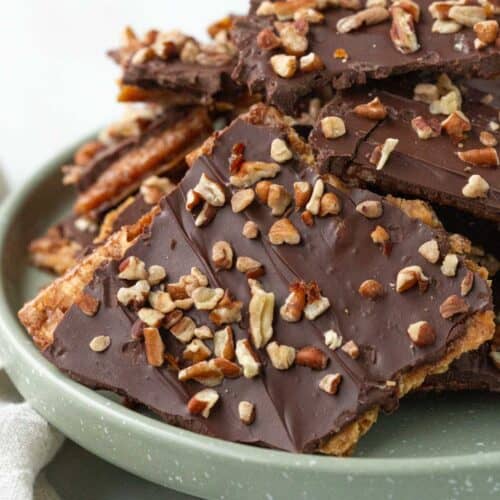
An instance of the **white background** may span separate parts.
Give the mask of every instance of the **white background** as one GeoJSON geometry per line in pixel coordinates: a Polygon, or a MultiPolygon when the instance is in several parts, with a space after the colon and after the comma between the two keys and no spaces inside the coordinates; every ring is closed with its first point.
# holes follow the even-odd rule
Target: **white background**
{"type": "Polygon", "coordinates": [[[11,189],[18,188],[27,177],[60,150],[120,115],[120,106],[115,103],[117,68],[105,55],[105,50],[119,45],[121,29],[129,23],[140,33],[149,28],[169,29],[178,27],[195,36],[206,38],[205,29],[208,24],[230,12],[244,14],[249,0],[0,0],[0,163],[11,189]]]}

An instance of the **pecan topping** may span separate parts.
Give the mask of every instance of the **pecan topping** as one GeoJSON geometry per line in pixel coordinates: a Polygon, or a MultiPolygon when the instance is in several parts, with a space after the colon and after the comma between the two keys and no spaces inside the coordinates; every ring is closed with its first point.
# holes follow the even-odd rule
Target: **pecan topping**
{"type": "Polygon", "coordinates": [[[475,174],[470,176],[468,180],[466,185],[462,188],[462,194],[466,197],[471,198],[475,198],[486,197],[490,187],[487,181],[479,175],[475,174]]]}
{"type": "Polygon", "coordinates": [[[473,286],[474,280],[474,274],[471,270],[467,270],[465,276],[461,282],[460,288],[461,292],[461,296],[465,296],[468,295],[471,290],[473,286]]]}
{"type": "Polygon", "coordinates": [[[268,236],[270,241],[273,245],[279,245],[283,244],[296,245],[300,243],[301,239],[300,234],[291,221],[287,218],[283,218],[274,223],[269,230],[268,236]]]}
{"type": "Polygon", "coordinates": [[[293,364],[295,360],[296,354],[294,347],[278,344],[275,340],[267,345],[266,350],[273,366],[275,368],[279,370],[286,370],[290,368],[293,364]]]}
{"type": "Polygon", "coordinates": [[[167,178],[162,178],[155,176],[151,176],[142,183],[140,188],[140,192],[145,202],[150,205],[154,205],[158,203],[163,196],[172,192],[175,188],[175,184],[167,178]]]}
{"type": "Polygon", "coordinates": [[[328,116],[321,119],[321,129],[323,134],[325,138],[330,139],[335,139],[342,136],[346,134],[346,129],[344,121],[342,118],[335,116],[328,116]]]}
{"type": "Polygon", "coordinates": [[[219,241],[214,244],[212,251],[212,260],[214,264],[217,269],[221,269],[228,270],[232,268],[233,262],[233,258],[234,254],[232,249],[229,243],[225,241],[219,241]]]}
{"type": "Polygon", "coordinates": [[[269,190],[271,185],[271,181],[265,180],[258,182],[255,187],[255,192],[258,199],[263,203],[267,204],[267,202],[269,194],[269,190]]]}
{"type": "Polygon", "coordinates": [[[419,347],[423,347],[431,345],[435,342],[436,338],[436,332],[428,322],[424,321],[419,321],[409,325],[407,332],[411,340],[415,345],[419,347]]]}
{"type": "Polygon", "coordinates": [[[226,290],[224,296],[215,309],[211,311],[209,318],[214,324],[218,326],[235,322],[241,321],[241,310],[243,306],[242,302],[232,300],[230,296],[228,291],[226,290]]]}
{"type": "Polygon", "coordinates": [[[336,28],[339,33],[347,33],[360,28],[364,25],[368,26],[380,23],[389,18],[389,12],[386,8],[379,6],[373,6],[360,11],[355,14],[342,18],[337,23],[336,28]]]}
{"type": "Polygon", "coordinates": [[[200,287],[195,289],[192,293],[191,297],[197,310],[205,310],[210,311],[214,309],[217,305],[224,295],[224,290],[221,288],[200,287]]]}
{"type": "Polygon", "coordinates": [[[331,350],[335,350],[339,348],[342,344],[342,337],[335,331],[331,329],[324,332],[325,345],[326,344],[331,350]]]}
{"type": "Polygon", "coordinates": [[[289,289],[290,293],[284,304],[280,309],[280,315],[282,319],[288,322],[296,322],[301,320],[306,303],[306,284],[303,282],[295,282],[290,285],[289,289]]]}
{"type": "Polygon", "coordinates": [[[306,73],[311,72],[322,70],[324,67],[324,63],[321,57],[317,54],[311,51],[310,53],[301,57],[299,61],[299,64],[301,71],[306,73]]]}
{"type": "Polygon", "coordinates": [[[444,319],[448,319],[454,316],[454,315],[468,312],[469,308],[468,304],[462,298],[457,295],[451,295],[441,304],[439,310],[441,315],[444,319]]]}
{"type": "Polygon", "coordinates": [[[153,327],[143,328],[143,334],[144,338],[145,346],[146,357],[148,362],[151,366],[157,367],[161,367],[164,362],[164,355],[165,347],[158,328],[153,327]]]}
{"type": "Polygon", "coordinates": [[[202,209],[198,215],[195,220],[195,227],[204,227],[210,223],[215,217],[217,210],[215,207],[207,202],[205,202],[202,209]]]}
{"type": "Polygon", "coordinates": [[[495,136],[491,133],[487,131],[481,131],[480,136],[480,143],[487,147],[493,147],[497,145],[498,141],[495,136]]]}
{"type": "Polygon", "coordinates": [[[193,332],[195,337],[201,340],[211,339],[213,338],[213,334],[209,327],[205,325],[202,325],[204,326],[196,327],[193,332]]]}
{"type": "Polygon", "coordinates": [[[307,346],[300,349],[296,352],[295,363],[298,365],[305,366],[315,370],[321,370],[325,369],[328,363],[328,358],[323,351],[313,346],[307,346]]]}
{"type": "Polygon", "coordinates": [[[238,412],[240,420],[246,425],[250,425],[254,422],[256,414],[255,410],[255,406],[253,403],[246,401],[240,401],[238,407],[238,412]]]}
{"type": "Polygon", "coordinates": [[[135,283],[137,284],[127,288],[123,287],[118,290],[117,295],[117,299],[119,303],[125,306],[133,305],[138,306],[144,304],[148,296],[150,289],[149,283],[145,280],[140,280],[135,283]]]}
{"type": "Polygon", "coordinates": [[[159,327],[161,324],[164,317],[164,314],[154,309],[150,308],[141,308],[137,313],[140,320],[147,325],[153,327],[159,327]]]}
{"type": "Polygon", "coordinates": [[[255,197],[255,193],[252,188],[243,189],[238,191],[234,193],[231,199],[231,205],[233,213],[238,213],[243,211],[251,205],[255,197]]]}
{"type": "Polygon", "coordinates": [[[299,22],[281,23],[274,23],[278,31],[282,47],[288,55],[297,56],[301,56],[307,51],[308,45],[307,33],[308,27],[308,23],[305,21],[297,21],[299,22]]]}
{"type": "Polygon", "coordinates": [[[475,149],[464,151],[457,152],[457,156],[463,161],[472,165],[482,167],[493,167],[500,166],[500,160],[497,152],[495,148],[491,147],[484,147],[486,148],[475,149]]]}
{"type": "Polygon", "coordinates": [[[274,293],[264,291],[257,281],[251,280],[251,288],[252,296],[249,305],[249,314],[250,332],[254,345],[258,348],[264,347],[272,337],[273,333],[273,324],[275,297],[274,293]]]}
{"type": "Polygon", "coordinates": [[[127,258],[121,262],[118,269],[119,271],[118,278],[126,280],[140,280],[147,279],[148,275],[145,264],[142,260],[134,256],[132,256],[127,258]]]}
{"type": "Polygon", "coordinates": [[[323,377],[319,383],[320,389],[329,394],[333,395],[337,393],[340,384],[342,379],[341,375],[337,373],[333,374],[328,374],[323,377]]]}
{"type": "Polygon", "coordinates": [[[82,293],[79,298],[75,302],[75,303],[85,315],[92,317],[96,314],[98,310],[100,305],[100,301],[91,295],[86,293],[82,293]]]}
{"type": "Polygon", "coordinates": [[[456,275],[456,271],[458,266],[458,258],[456,254],[449,253],[445,257],[442,264],[441,269],[442,274],[449,277],[453,277],[456,275]]]}
{"type": "Polygon", "coordinates": [[[258,261],[250,257],[245,256],[241,256],[237,258],[236,264],[236,268],[238,271],[246,274],[247,278],[251,278],[256,279],[264,274],[264,266],[258,261]]]}
{"type": "Polygon", "coordinates": [[[89,348],[93,351],[98,353],[103,352],[108,349],[111,343],[111,340],[109,336],[100,335],[95,337],[91,340],[89,344],[89,348]]]}
{"type": "Polygon", "coordinates": [[[293,77],[296,73],[298,64],[297,59],[294,55],[276,54],[270,58],[270,63],[273,70],[280,77],[288,79],[293,77]]]}
{"type": "Polygon", "coordinates": [[[225,358],[223,359],[233,360],[235,355],[234,339],[233,330],[229,325],[224,328],[215,332],[214,337],[214,354],[218,357],[225,358]]]}
{"type": "Polygon", "coordinates": [[[271,184],[269,187],[267,202],[268,206],[272,209],[272,215],[277,216],[281,216],[286,210],[292,200],[291,196],[283,186],[278,184],[271,184]]]}
{"type": "Polygon", "coordinates": [[[396,292],[401,293],[413,287],[418,284],[420,289],[425,290],[428,286],[429,282],[429,278],[424,274],[422,268],[419,266],[414,265],[401,269],[398,273],[396,283],[396,292]]]}
{"type": "Polygon", "coordinates": [[[192,319],[186,316],[183,316],[171,326],[169,328],[170,332],[176,337],[176,339],[185,344],[189,343],[193,338],[196,325],[192,319]]]}
{"type": "Polygon", "coordinates": [[[209,387],[213,387],[218,385],[223,382],[224,375],[221,369],[214,364],[214,359],[207,361],[201,361],[183,369],[178,372],[178,379],[183,382],[190,380],[195,380],[200,383],[209,387]]]}
{"type": "Polygon", "coordinates": [[[448,12],[448,17],[452,20],[464,26],[473,27],[475,24],[485,20],[486,18],[486,8],[482,6],[468,5],[453,5],[448,12]]]}
{"type": "Polygon", "coordinates": [[[462,111],[456,110],[451,113],[445,120],[440,123],[442,127],[448,135],[457,140],[460,140],[464,138],[465,132],[471,131],[471,125],[470,121],[467,117],[462,111]]]}
{"type": "Polygon", "coordinates": [[[416,132],[419,139],[426,140],[431,138],[438,137],[441,133],[441,123],[435,119],[427,120],[423,116],[418,116],[412,119],[411,123],[412,129],[416,132]]]}
{"type": "Polygon", "coordinates": [[[286,143],[283,139],[277,138],[272,141],[271,146],[270,155],[273,161],[280,163],[284,163],[288,161],[293,158],[293,153],[288,147],[286,143]]]}
{"type": "Polygon", "coordinates": [[[304,309],[304,314],[307,319],[311,321],[315,319],[325,312],[330,306],[330,302],[328,298],[321,295],[321,292],[317,283],[315,282],[309,282],[306,287],[306,306],[304,309]]]}
{"type": "Polygon", "coordinates": [[[268,28],[263,28],[265,29],[261,30],[257,36],[257,46],[263,50],[270,51],[280,47],[281,43],[280,38],[276,35],[272,29],[268,28]]]}
{"type": "Polygon", "coordinates": [[[373,120],[383,120],[387,115],[387,110],[378,97],[376,97],[368,103],[364,104],[357,105],[354,109],[354,113],[361,117],[367,118],[373,120]]]}
{"type": "Polygon", "coordinates": [[[229,173],[233,174],[239,171],[239,169],[244,161],[244,157],[245,145],[242,143],[237,143],[233,145],[231,155],[229,159],[229,173]]]}
{"type": "Polygon", "coordinates": [[[242,234],[245,238],[252,239],[256,239],[259,235],[259,229],[256,223],[252,221],[247,221],[244,225],[242,230],[242,234]]]}
{"type": "Polygon", "coordinates": [[[350,340],[343,345],[341,349],[349,355],[352,359],[356,359],[358,358],[360,353],[359,348],[356,343],[352,340],[350,340]]]}
{"type": "Polygon", "coordinates": [[[207,203],[213,207],[220,207],[224,206],[226,200],[224,192],[221,186],[216,182],[212,180],[203,172],[197,185],[193,188],[195,192],[199,194],[207,203]]]}
{"type": "Polygon", "coordinates": [[[381,202],[377,200],[366,200],[356,205],[356,211],[363,215],[369,219],[373,219],[381,217],[383,212],[383,207],[381,202]]]}
{"type": "Polygon", "coordinates": [[[319,211],[320,211],[321,199],[323,195],[324,191],[324,183],[322,179],[317,179],[315,183],[310,197],[308,202],[305,207],[307,211],[314,215],[318,215],[319,211]]]}
{"type": "Polygon", "coordinates": [[[474,24],[473,27],[475,33],[478,39],[483,43],[487,45],[491,44],[495,42],[497,38],[499,30],[499,26],[497,20],[489,20],[485,21],[480,21],[474,24]]]}
{"type": "Polygon", "coordinates": [[[418,41],[414,24],[414,20],[412,15],[401,7],[394,3],[390,10],[392,18],[392,24],[390,32],[391,39],[396,49],[402,53],[405,54],[413,53],[419,50],[420,46],[418,41]]]}
{"type": "Polygon", "coordinates": [[[297,208],[304,208],[309,200],[312,192],[312,187],[308,182],[304,181],[294,182],[294,201],[297,208]]]}
{"type": "Polygon", "coordinates": [[[373,279],[369,279],[362,282],[358,290],[359,293],[362,297],[374,300],[383,296],[384,294],[384,289],[381,283],[373,279]]]}
{"type": "Polygon", "coordinates": [[[340,212],[342,207],[341,202],[338,196],[334,193],[328,192],[321,197],[320,202],[319,215],[322,217],[329,215],[338,215],[340,212]]]}
{"type": "Polygon", "coordinates": [[[215,405],[219,399],[219,394],[215,390],[211,389],[203,389],[190,398],[187,406],[188,410],[191,414],[196,415],[201,414],[204,418],[208,418],[212,409],[215,405]]]}
{"type": "Polygon", "coordinates": [[[399,142],[399,139],[391,138],[387,138],[382,145],[379,145],[375,147],[370,157],[370,162],[376,165],[376,170],[380,170],[384,167],[388,160],[391,154],[394,150],[399,142]]]}
{"type": "Polygon", "coordinates": [[[148,268],[148,276],[147,280],[151,286],[157,285],[166,278],[166,271],[164,267],[159,265],[153,265],[148,268]]]}
{"type": "Polygon", "coordinates": [[[263,179],[270,178],[274,178],[280,170],[280,166],[276,163],[256,162],[245,161],[241,164],[240,168],[236,174],[230,176],[230,183],[234,186],[240,188],[246,188],[251,186],[263,179]]]}
{"type": "Polygon", "coordinates": [[[189,361],[193,363],[197,363],[209,359],[212,354],[211,350],[209,349],[201,339],[195,338],[187,345],[182,354],[183,360],[189,361]]]}
{"type": "Polygon", "coordinates": [[[418,252],[429,262],[435,264],[439,260],[440,256],[440,252],[438,244],[436,240],[432,239],[423,243],[418,249],[418,252]]]}
{"type": "Polygon", "coordinates": [[[172,312],[175,308],[175,305],[169,293],[159,290],[161,291],[156,291],[150,292],[148,298],[149,302],[153,309],[165,314],[172,312]]]}
{"type": "Polygon", "coordinates": [[[255,354],[250,343],[247,339],[242,339],[237,341],[236,346],[236,355],[238,362],[243,368],[243,373],[244,377],[249,378],[253,378],[259,374],[261,365],[256,354],[255,354]]]}

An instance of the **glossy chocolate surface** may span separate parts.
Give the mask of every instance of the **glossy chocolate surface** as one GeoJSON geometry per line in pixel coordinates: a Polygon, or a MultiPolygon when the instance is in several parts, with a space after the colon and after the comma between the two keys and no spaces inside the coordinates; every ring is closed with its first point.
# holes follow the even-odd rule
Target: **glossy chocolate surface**
{"type": "Polygon", "coordinates": [[[468,75],[474,74],[487,78],[500,73],[500,50],[492,45],[481,51],[475,49],[473,43],[475,36],[471,28],[463,28],[456,34],[440,34],[432,32],[433,19],[427,9],[433,0],[422,0],[417,2],[421,9],[420,21],[415,25],[420,49],[412,54],[404,54],[395,49],[390,37],[391,20],[346,33],[338,33],[335,26],[339,20],[356,12],[341,8],[329,8],[324,11],[325,21],[319,24],[310,24],[308,37],[309,43],[307,53],[313,52],[320,56],[325,66],[323,70],[304,73],[299,71],[290,79],[282,78],[274,73],[269,62],[270,57],[276,53],[281,53],[280,49],[265,51],[257,46],[257,35],[263,28],[273,28],[276,16],[258,16],[254,14],[261,1],[253,1],[249,17],[239,19],[233,32],[233,38],[240,51],[240,59],[233,75],[241,84],[247,84],[251,92],[263,92],[266,96],[266,102],[276,106],[286,113],[297,114],[299,100],[314,94],[322,94],[330,88],[341,89],[364,84],[370,79],[384,79],[391,75],[396,75],[417,71],[440,71],[468,75]],[[348,56],[347,60],[332,57],[336,49],[344,49],[348,56]]]}
{"type": "MultiPolygon", "coordinates": [[[[245,275],[235,270],[216,270],[211,259],[213,243],[227,239],[237,256],[250,256],[264,264],[266,274],[259,279],[265,290],[275,292],[274,341],[299,348],[313,344],[329,357],[326,370],[316,371],[299,365],[281,372],[273,367],[264,349],[258,353],[263,365],[261,375],[253,379],[226,379],[217,388],[221,398],[207,419],[189,414],[186,405],[191,395],[204,387],[196,382],[180,383],[176,373],[166,366],[155,368],[147,364],[142,341],[131,336],[133,328],[137,329],[137,314],[117,303],[116,291],[126,283],[117,277],[118,262],[112,262],[98,270],[86,291],[101,301],[95,317],[86,316],[76,305],[71,307],[55,331],[54,344],[45,352],[49,359],[76,379],[93,387],[111,389],[147,406],[171,423],[225,439],[293,451],[312,451],[323,438],[337,432],[368,409],[379,406],[391,409],[396,405],[395,388],[385,384],[417,366],[439,360],[454,340],[464,334],[464,322],[470,314],[491,308],[490,292],[487,283],[477,276],[472,290],[465,299],[470,307],[469,313],[444,320],[439,314],[439,305],[452,294],[458,294],[466,269],[461,260],[455,278],[442,276],[439,265],[428,264],[417,252],[419,245],[435,236],[445,246],[444,235],[405,215],[400,210],[368,191],[356,190],[346,193],[329,186],[326,191],[336,193],[343,203],[340,216],[317,217],[313,228],[303,225],[298,212],[290,208],[288,216],[300,232],[302,240],[299,245],[272,246],[267,237],[268,229],[277,219],[271,215],[270,209],[256,200],[243,212],[235,214],[227,204],[207,227],[195,227],[193,214],[185,210],[186,192],[197,184],[203,172],[224,186],[227,201],[233,189],[228,182],[231,150],[236,143],[245,144],[245,160],[271,161],[270,146],[273,139],[286,137],[284,128],[251,124],[239,118],[217,139],[212,153],[199,158],[176,190],[162,200],[162,210],[149,229],[127,253],[142,259],[147,265],[160,264],[168,270],[168,282],[175,282],[195,265],[208,277],[210,286],[228,289],[234,297],[244,303],[242,322],[231,325],[238,339],[248,337],[248,307],[250,293],[245,275]],[[287,323],[280,318],[278,309],[287,296],[289,283],[298,280],[317,281],[323,295],[329,298],[332,307],[314,321],[303,319],[297,323],[287,323]],[[416,287],[401,294],[392,289],[400,268],[417,263],[432,280],[428,290],[421,294],[416,287]],[[420,348],[412,344],[406,332],[408,324],[420,320],[431,322],[437,334],[434,345],[420,348]],[[354,340],[362,352],[356,361],[341,349],[332,352],[324,343],[323,331],[334,328],[346,341],[354,340]],[[384,286],[385,295],[374,302],[357,294],[360,283],[369,278],[378,279],[384,286]],[[370,234],[377,225],[386,227],[391,236],[392,251],[388,257],[371,241],[370,234]],[[382,200],[384,212],[379,219],[368,219],[355,210],[356,204],[364,200],[382,200]],[[256,420],[251,426],[242,425],[238,417],[237,404],[244,399],[256,404],[256,420]],[[341,373],[342,381],[337,395],[329,395],[319,389],[318,383],[326,373],[341,373]],[[89,349],[89,342],[97,335],[110,335],[111,345],[104,353],[95,353],[89,349]],[[262,234],[257,240],[248,240],[240,234],[246,220],[256,221],[262,234]]],[[[303,165],[296,154],[293,159],[281,165],[281,172],[272,180],[293,193],[293,183],[300,180],[316,181],[317,173],[303,165]]],[[[161,331],[168,352],[178,357],[184,347],[168,331],[161,331]]],[[[205,312],[192,309],[186,313],[199,325],[207,324],[215,329],[205,312]]]]}

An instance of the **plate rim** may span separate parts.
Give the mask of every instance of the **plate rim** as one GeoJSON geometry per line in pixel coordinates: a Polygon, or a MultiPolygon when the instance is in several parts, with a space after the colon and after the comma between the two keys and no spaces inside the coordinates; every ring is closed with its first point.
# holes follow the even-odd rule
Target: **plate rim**
{"type": "MultiPolygon", "coordinates": [[[[220,459],[232,459],[259,466],[271,467],[281,471],[284,467],[289,472],[311,470],[311,460],[314,460],[314,471],[337,474],[384,476],[447,472],[454,470],[488,467],[500,465],[500,451],[426,457],[339,457],[294,453],[256,447],[251,445],[231,442],[186,430],[135,412],[72,380],[45,359],[33,343],[17,318],[17,314],[9,306],[2,267],[6,250],[7,233],[16,215],[30,194],[44,179],[53,174],[78,147],[95,134],[91,134],[64,149],[43,164],[21,187],[10,193],[0,206],[0,335],[14,352],[14,356],[27,362],[45,379],[46,383],[89,407],[115,424],[127,423],[136,432],[151,434],[152,438],[211,455],[216,455],[220,459]]],[[[46,417],[53,426],[58,427],[51,419],[46,417]]],[[[4,367],[9,375],[9,365],[4,367]]],[[[93,452],[91,445],[88,449],[93,452]]]]}

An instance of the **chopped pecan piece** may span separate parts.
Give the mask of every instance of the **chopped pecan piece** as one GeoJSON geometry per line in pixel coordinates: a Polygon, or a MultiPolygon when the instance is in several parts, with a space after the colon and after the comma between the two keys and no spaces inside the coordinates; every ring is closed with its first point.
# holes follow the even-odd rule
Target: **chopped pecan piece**
{"type": "Polygon", "coordinates": [[[248,401],[240,401],[238,405],[238,412],[240,420],[246,425],[250,425],[254,422],[256,414],[255,408],[254,404],[248,401]]]}
{"type": "Polygon", "coordinates": [[[434,239],[425,242],[418,248],[418,252],[429,262],[435,264],[439,260],[440,256],[440,252],[438,242],[434,239]]]}
{"type": "Polygon", "coordinates": [[[236,356],[239,363],[243,368],[243,373],[244,377],[249,378],[253,378],[259,374],[261,365],[259,361],[257,356],[253,350],[251,345],[248,339],[242,339],[237,341],[236,346],[236,356]]]}
{"type": "Polygon", "coordinates": [[[339,33],[347,33],[359,29],[364,25],[368,26],[380,23],[389,18],[389,11],[385,8],[381,6],[373,6],[360,11],[355,14],[342,18],[337,23],[336,28],[339,33]]]}
{"type": "Polygon", "coordinates": [[[286,162],[293,158],[293,153],[282,138],[276,138],[272,141],[271,146],[270,155],[273,161],[281,164],[286,162]]]}
{"type": "Polygon", "coordinates": [[[195,338],[187,345],[182,354],[183,360],[189,361],[193,363],[197,363],[209,359],[212,354],[211,351],[201,339],[195,338]]]}
{"type": "Polygon", "coordinates": [[[270,58],[270,63],[273,70],[280,77],[288,79],[293,77],[297,70],[298,65],[296,56],[292,55],[280,54],[276,54],[270,58]]]}
{"type": "Polygon", "coordinates": [[[331,329],[324,332],[325,345],[326,344],[331,350],[335,350],[342,346],[342,337],[335,331],[331,329]]]}
{"type": "Polygon", "coordinates": [[[280,245],[284,244],[295,245],[299,244],[301,240],[301,237],[299,232],[293,224],[288,218],[283,218],[274,223],[269,230],[268,236],[270,241],[273,245],[280,245]]]}
{"type": "Polygon", "coordinates": [[[100,301],[93,296],[86,293],[82,293],[79,298],[75,302],[75,303],[85,315],[92,317],[95,316],[100,306],[100,301]]]}
{"type": "Polygon", "coordinates": [[[201,414],[204,418],[208,418],[212,409],[215,405],[219,399],[219,394],[215,390],[211,389],[203,389],[190,398],[187,406],[188,410],[191,414],[196,415],[201,414]]]}
{"type": "Polygon", "coordinates": [[[316,347],[312,346],[307,346],[300,349],[296,352],[295,363],[298,365],[305,366],[315,370],[321,370],[325,369],[328,363],[328,358],[325,353],[316,347]]]}
{"type": "Polygon", "coordinates": [[[448,253],[445,257],[442,264],[441,269],[442,274],[449,277],[455,277],[458,265],[458,259],[457,255],[452,253],[448,253]]]}
{"type": "Polygon", "coordinates": [[[486,197],[488,193],[490,187],[487,181],[479,175],[475,174],[470,176],[468,180],[466,185],[462,188],[462,194],[466,197],[471,198],[475,198],[486,197]]]}
{"type": "Polygon", "coordinates": [[[242,234],[245,238],[252,239],[256,239],[259,235],[259,229],[256,223],[252,221],[247,221],[244,225],[242,230],[242,234]]]}
{"type": "Polygon", "coordinates": [[[463,161],[467,163],[475,166],[484,167],[493,167],[500,166],[500,160],[497,152],[495,148],[491,147],[484,147],[486,148],[474,149],[465,151],[461,151],[457,152],[457,156],[463,161]]]}
{"type": "Polygon", "coordinates": [[[441,124],[442,127],[448,135],[455,139],[460,140],[464,138],[466,132],[471,131],[471,125],[470,121],[464,113],[459,110],[456,110],[451,113],[441,124]]]}
{"type": "Polygon", "coordinates": [[[392,23],[390,33],[391,39],[396,49],[402,53],[405,54],[413,53],[419,50],[420,46],[417,38],[413,16],[408,12],[394,3],[390,10],[392,18],[392,23]]]}
{"type": "Polygon", "coordinates": [[[209,318],[215,325],[220,326],[224,324],[228,324],[241,321],[241,310],[243,306],[242,302],[238,301],[232,300],[228,291],[226,290],[224,296],[215,309],[212,310],[209,316],[209,318]]]}
{"type": "Polygon", "coordinates": [[[383,296],[384,294],[384,289],[381,283],[373,279],[369,279],[362,282],[358,290],[359,293],[362,297],[374,300],[383,296]]]}
{"type": "Polygon", "coordinates": [[[91,340],[89,344],[89,348],[93,351],[98,353],[103,352],[108,349],[111,343],[111,340],[109,336],[100,335],[95,337],[91,340]]]}
{"type": "Polygon", "coordinates": [[[423,272],[422,267],[414,265],[403,268],[399,271],[397,276],[396,283],[396,292],[401,293],[413,287],[418,284],[420,289],[426,289],[429,283],[429,279],[423,272]]]}
{"type": "Polygon", "coordinates": [[[359,357],[360,351],[358,345],[352,340],[350,340],[343,345],[341,349],[349,355],[352,359],[356,359],[359,357]]]}
{"type": "Polygon", "coordinates": [[[282,319],[288,322],[296,322],[301,320],[306,303],[306,284],[303,282],[295,282],[290,285],[289,289],[290,293],[287,298],[284,304],[280,309],[280,315],[282,319]]]}
{"type": "Polygon", "coordinates": [[[249,188],[243,189],[238,191],[234,193],[231,199],[231,205],[233,213],[238,213],[243,211],[251,205],[255,197],[255,193],[253,189],[249,188]]]}
{"type": "Polygon", "coordinates": [[[230,183],[234,186],[240,188],[246,188],[252,186],[262,179],[273,178],[280,172],[280,167],[277,163],[244,161],[241,165],[237,173],[230,176],[230,183]]]}
{"type": "Polygon", "coordinates": [[[319,178],[315,182],[310,198],[305,207],[307,211],[314,215],[318,215],[319,211],[320,211],[321,199],[323,195],[324,191],[324,184],[323,180],[319,178]]]}
{"type": "Polygon", "coordinates": [[[357,105],[354,109],[354,113],[361,117],[367,118],[371,120],[375,120],[379,121],[384,119],[387,115],[387,110],[378,97],[375,97],[373,100],[365,104],[357,105]]]}
{"type": "Polygon", "coordinates": [[[274,341],[267,344],[266,350],[273,366],[275,368],[279,370],[286,370],[290,368],[293,364],[295,360],[296,355],[296,351],[293,347],[281,344],[281,345],[274,341]]]}
{"type": "Polygon", "coordinates": [[[119,271],[118,278],[128,280],[143,280],[148,278],[148,275],[145,264],[142,260],[134,256],[130,256],[121,262],[118,269],[119,271]]]}
{"type": "Polygon", "coordinates": [[[220,185],[216,182],[211,179],[203,172],[198,183],[193,189],[195,193],[198,193],[207,203],[213,207],[220,207],[224,206],[226,200],[224,191],[220,185]]]}
{"type": "Polygon", "coordinates": [[[320,389],[329,394],[333,395],[337,393],[340,384],[342,379],[341,375],[337,373],[333,374],[328,374],[323,377],[319,383],[320,389]]]}
{"type": "Polygon", "coordinates": [[[409,325],[407,332],[411,340],[415,345],[419,347],[423,347],[431,345],[435,342],[436,338],[436,333],[432,326],[426,321],[419,321],[409,325]]]}
{"type": "Polygon", "coordinates": [[[273,216],[281,216],[285,212],[292,200],[292,198],[287,191],[285,187],[279,184],[271,184],[269,187],[267,202],[268,206],[273,210],[271,212],[273,216]]]}
{"type": "Polygon", "coordinates": [[[470,270],[466,270],[466,274],[461,282],[460,288],[461,292],[461,296],[465,296],[468,295],[471,290],[473,286],[474,280],[474,273],[470,270]]]}
{"type": "Polygon", "coordinates": [[[254,345],[258,348],[264,347],[272,337],[273,333],[273,325],[275,297],[274,293],[264,291],[258,283],[252,280],[251,288],[252,296],[249,305],[249,316],[250,332],[254,345]]]}
{"type": "Polygon", "coordinates": [[[214,354],[218,357],[225,358],[223,359],[233,360],[235,355],[234,337],[232,328],[230,326],[226,326],[226,327],[222,329],[215,332],[214,337],[214,354]]]}
{"type": "Polygon", "coordinates": [[[148,362],[151,366],[157,367],[161,367],[164,362],[164,355],[165,347],[158,328],[153,327],[143,328],[143,334],[144,338],[145,346],[146,357],[148,362]]]}
{"type": "Polygon", "coordinates": [[[232,268],[233,262],[233,258],[234,254],[230,244],[225,241],[219,241],[214,244],[212,251],[212,260],[214,264],[217,269],[221,269],[228,270],[232,268]]]}
{"type": "Polygon", "coordinates": [[[441,304],[439,310],[441,315],[444,319],[448,319],[456,315],[456,314],[467,313],[469,309],[468,304],[462,298],[457,295],[451,295],[441,304]]]}
{"type": "Polygon", "coordinates": [[[356,205],[356,211],[363,215],[369,219],[373,219],[381,217],[383,212],[383,207],[381,202],[377,200],[366,200],[361,202],[356,205]]]}
{"type": "Polygon", "coordinates": [[[346,129],[344,121],[341,117],[335,116],[328,116],[321,119],[321,129],[323,134],[325,138],[330,139],[335,139],[342,136],[346,134],[346,129]]]}
{"type": "Polygon", "coordinates": [[[412,129],[416,132],[419,139],[425,140],[436,137],[440,136],[441,132],[441,123],[435,119],[427,120],[423,116],[418,116],[412,119],[411,123],[412,129]]]}

